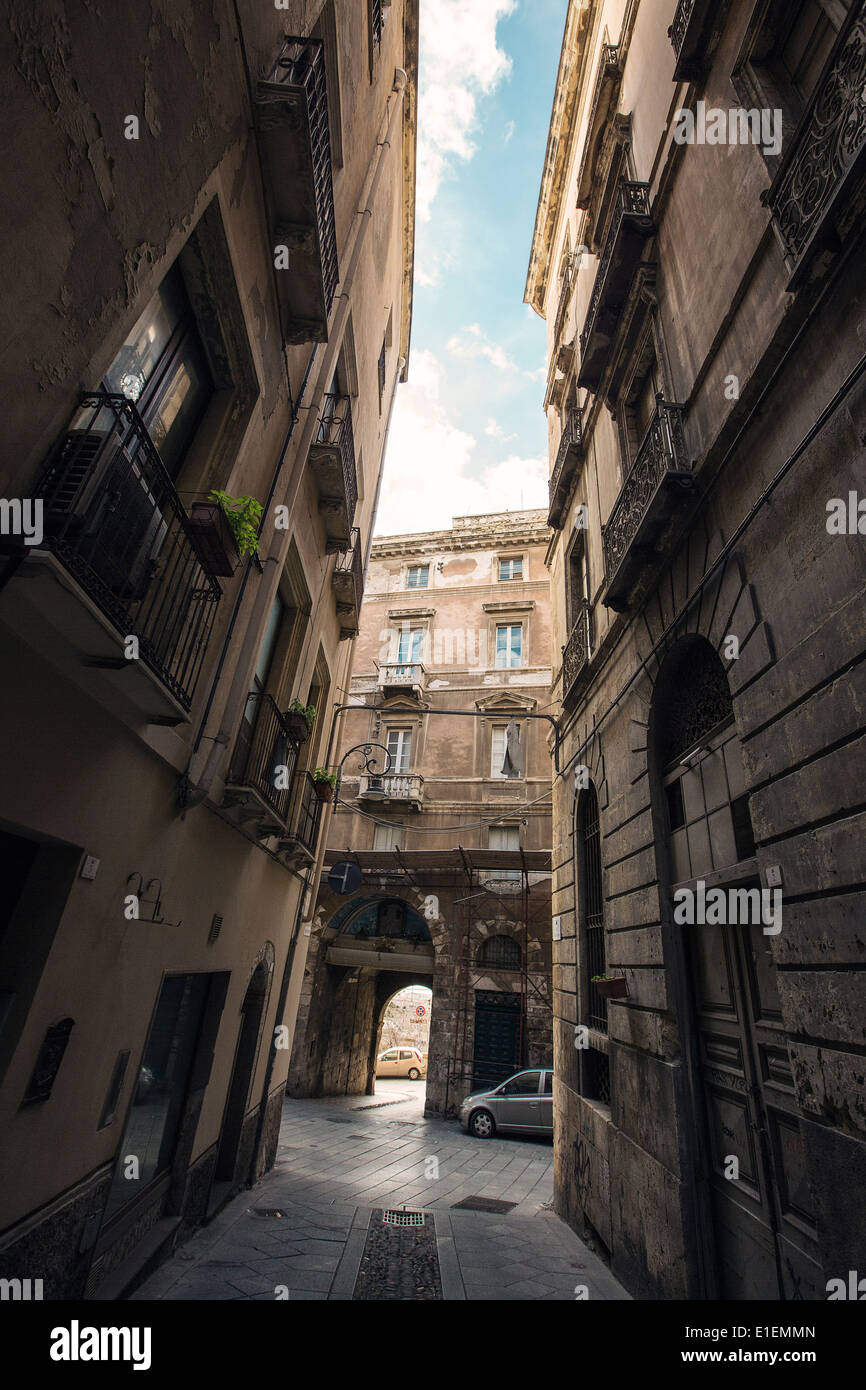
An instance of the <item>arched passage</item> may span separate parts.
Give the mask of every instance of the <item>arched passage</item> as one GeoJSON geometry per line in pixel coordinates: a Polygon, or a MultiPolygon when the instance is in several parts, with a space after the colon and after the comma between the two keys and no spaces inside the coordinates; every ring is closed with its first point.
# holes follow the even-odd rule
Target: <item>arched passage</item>
{"type": "Polygon", "coordinates": [[[652,699],[649,742],[663,897],[669,917],[670,958],[688,1072],[694,1121],[689,1142],[695,1144],[693,1171],[706,1175],[696,1205],[711,1249],[706,1263],[708,1288],[724,1298],[818,1297],[820,1271],[815,1260],[813,1216],[771,942],[777,931],[761,892],[742,753],[725,669],[710,642],[696,636],[677,643],[662,665],[652,699]]]}

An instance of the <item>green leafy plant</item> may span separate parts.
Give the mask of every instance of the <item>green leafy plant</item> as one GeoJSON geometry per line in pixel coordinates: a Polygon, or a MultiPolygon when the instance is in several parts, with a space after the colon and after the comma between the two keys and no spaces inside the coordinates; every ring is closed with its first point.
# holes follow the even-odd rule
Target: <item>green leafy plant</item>
{"type": "Polygon", "coordinates": [[[309,729],[311,730],[315,721],[317,711],[315,705],[304,706],[298,699],[293,699],[287,707],[287,713],[296,714],[303,717],[309,729]]]}
{"type": "Polygon", "coordinates": [[[605,981],[614,978],[606,975],[595,975],[591,977],[592,982],[605,981]]]}
{"type": "Polygon", "coordinates": [[[336,773],[329,772],[327,768],[319,767],[313,773],[313,780],[318,783],[327,783],[331,788],[335,788],[337,784],[337,777],[336,773]]]}
{"type": "Polygon", "coordinates": [[[233,497],[223,490],[213,489],[209,494],[209,499],[219,504],[226,517],[241,556],[253,555],[257,552],[258,542],[258,530],[263,511],[262,504],[252,497],[247,496],[233,497]]]}

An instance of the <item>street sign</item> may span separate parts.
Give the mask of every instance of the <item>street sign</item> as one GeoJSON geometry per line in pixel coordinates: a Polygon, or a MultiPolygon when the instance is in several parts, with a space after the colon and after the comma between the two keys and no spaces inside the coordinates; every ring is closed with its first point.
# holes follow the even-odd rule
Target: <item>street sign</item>
{"type": "Polygon", "coordinates": [[[339,861],[333,865],[327,876],[327,882],[334,892],[341,895],[347,895],[353,893],[361,886],[362,878],[361,869],[355,864],[349,861],[339,861]]]}
{"type": "Polygon", "coordinates": [[[418,1018],[423,1018],[426,1014],[426,1008],[424,1005],[418,1004],[415,1011],[418,1018]]]}

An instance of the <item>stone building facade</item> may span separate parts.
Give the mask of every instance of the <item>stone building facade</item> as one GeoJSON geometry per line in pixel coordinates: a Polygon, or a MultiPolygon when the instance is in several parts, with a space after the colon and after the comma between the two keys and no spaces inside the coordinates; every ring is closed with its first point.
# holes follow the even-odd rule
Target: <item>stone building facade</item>
{"type": "Polygon", "coordinates": [[[864,1105],[864,761],[866,400],[863,148],[866,143],[866,6],[859,0],[724,0],[585,0],[568,8],[525,298],[548,323],[552,644],[563,749],[554,794],[554,1034],[556,1208],[606,1252],[617,1275],[637,1297],[821,1299],[830,1280],[862,1265],[866,1207],[866,1109],[864,1105]]]}
{"type": "Polygon", "coordinates": [[[373,544],[347,707],[342,712],[333,765],[342,767],[339,803],[331,822],[325,865],[356,865],[361,881],[347,894],[340,878],[321,881],[308,955],[289,1081],[291,1094],[373,1093],[383,1011],[396,992],[415,982],[433,989],[426,1101],[427,1112],[450,1113],[470,1088],[505,1078],[522,1067],[551,1064],[549,840],[552,726],[543,716],[550,687],[549,577],[543,561],[550,535],[543,512],[457,517],[451,530],[382,538],[373,544]],[[520,743],[512,777],[504,775],[507,728],[514,719],[520,743]]]}
{"type": "Polygon", "coordinates": [[[291,0],[284,6],[181,0],[171,8],[137,5],[97,17],[88,6],[12,4],[4,26],[4,205],[5,316],[0,584],[2,903],[0,910],[0,1267],[4,1276],[43,1279],[46,1298],[113,1297],[273,1162],[304,957],[303,910],[315,900],[327,819],[310,775],[329,747],[332,703],[348,678],[390,409],[408,365],[414,228],[418,0],[291,0]],[[247,503],[248,546],[213,491],[247,503]]]}

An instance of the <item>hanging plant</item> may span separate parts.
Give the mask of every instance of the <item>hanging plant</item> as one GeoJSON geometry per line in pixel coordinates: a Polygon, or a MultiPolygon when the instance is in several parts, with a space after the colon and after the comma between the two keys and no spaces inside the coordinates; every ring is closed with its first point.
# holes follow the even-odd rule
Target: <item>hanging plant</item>
{"type": "Polygon", "coordinates": [[[239,553],[242,557],[256,554],[258,546],[258,532],[263,510],[262,505],[254,498],[249,496],[233,497],[223,490],[213,489],[209,494],[210,499],[219,504],[225,515],[234,536],[239,553]]]}

